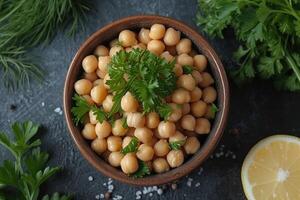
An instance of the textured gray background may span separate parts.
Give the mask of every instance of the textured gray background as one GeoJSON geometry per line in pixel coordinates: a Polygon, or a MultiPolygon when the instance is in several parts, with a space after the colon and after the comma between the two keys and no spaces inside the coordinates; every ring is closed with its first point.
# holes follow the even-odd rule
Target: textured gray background
{"type": "MultiPolygon", "coordinates": [[[[106,24],[125,16],[140,14],[157,14],[181,20],[196,28],[194,24],[197,0],[101,0],[96,2],[97,10],[89,13],[85,31],[80,30],[75,38],[68,38],[63,33],[59,33],[52,43],[43,48],[34,49],[32,53],[40,58],[40,64],[47,73],[46,79],[42,85],[32,84],[31,88],[25,91],[8,94],[4,88],[0,85],[0,130],[9,132],[10,122],[29,119],[42,124],[41,136],[43,143],[43,148],[52,154],[51,164],[64,166],[65,170],[49,183],[43,187],[42,191],[48,193],[57,191],[74,193],[78,200],[87,200],[94,199],[97,194],[105,193],[108,189],[102,184],[107,182],[107,178],[100,174],[85,161],[79,153],[68,134],[64,116],[54,112],[54,109],[58,107],[62,108],[62,97],[64,80],[69,63],[82,42],[91,34],[106,24]],[[15,111],[10,110],[11,103],[17,106],[15,111]],[[87,180],[89,176],[95,179],[91,182],[87,180]],[[46,106],[41,106],[43,101],[46,106]]],[[[299,135],[300,129],[299,117],[300,109],[300,94],[276,91],[269,82],[256,81],[251,84],[242,88],[238,88],[231,83],[231,108],[229,122],[223,137],[213,157],[205,162],[202,173],[197,170],[188,176],[193,179],[191,188],[187,185],[188,177],[179,180],[178,189],[174,192],[168,186],[161,197],[154,192],[152,199],[207,199],[211,200],[226,199],[244,199],[240,178],[240,171],[243,159],[249,150],[258,140],[272,134],[281,133],[299,135]]],[[[231,55],[236,46],[232,33],[228,32],[224,40],[208,39],[219,54],[226,68],[232,67],[231,55]]],[[[135,192],[144,188],[130,186],[113,181],[115,188],[113,195],[122,195],[124,199],[135,199],[135,192]]],[[[9,157],[9,153],[1,148],[0,153],[0,161],[9,157]]],[[[150,199],[150,195],[144,195],[142,199],[150,199]]]]}

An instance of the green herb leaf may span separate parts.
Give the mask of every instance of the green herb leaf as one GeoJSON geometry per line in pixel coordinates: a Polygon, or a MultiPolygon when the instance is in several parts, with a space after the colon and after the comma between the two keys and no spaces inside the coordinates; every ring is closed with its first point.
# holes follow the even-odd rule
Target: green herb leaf
{"type": "Polygon", "coordinates": [[[141,178],[151,174],[150,170],[147,164],[143,161],[139,160],[139,166],[138,171],[137,171],[133,174],[130,175],[134,178],[141,178]]]}
{"type": "Polygon", "coordinates": [[[90,105],[85,99],[77,94],[75,94],[73,98],[73,99],[75,106],[72,107],[71,110],[72,113],[74,118],[73,119],[75,124],[77,125],[80,123],[78,122],[84,123],[84,118],[87,113],[91,110],[92,110],[93,114],[96,115],[96,119],[101,123],[106,119],[106,115],[104,111],[101,109],[95,106],[90,105]]]}
{"type": "Polygon", "coordinates": [[[233,68],[231,74],[235,80],[239,85],[258,76],[264,79],[268,79],[273,80],[278,88],[293,91],[300,91],[300,59],[292,55],[299,55],[300,35],[300,1],[276,1],[272,0],[256,1],[241,0],[237,1],[223,0],[213,1],[199,0],[199,11],[197,17],[198,26],[203,26],[202,29],[211,36],[216,36],[223,37],[223,30],[228,27],[232,27],[241,46],[235,53],[235,61],[241,66],[237,69],[233,68]]]}
{"type": "Polygon", "coordinates": [[[52,196],[46,195],[41,199],[44,200],[70,200],[72,199],[71,196],[63,195],[62,196],[58,193],[53,193],[55,194],[50,195],[52,196]]]}
{"type": "Polygon", "coordinates": [[[183,65],[182,67],[184,75],[185,74],[191,74],[193,71],[194,70],[192,66],[187,65],[183,65]]]}
{"type": "Polygon", "coordinates": [[[164,103],[164,98],[172,93],[176,87],[176,77],[173,71],[175,62],[168,62],[146,50],[135,49],[129,52],[123,51],[118,52],[113,58],[109,66],[109,74],[111,79],[107,82],[111,90],[115,93],[114,100],[113,98],[114,104],[109,116],[121,111],[120,101],[127,91],[131,92],[134,96],[141,104],[145,113],[155,111],[159,113],[162,118],[166,118],[169,113],[165,111],[166,103],[164,103]]]}
{"type": "Polygon", "coordinates": [[[4,165],[0,167],[0,183],[1,185],[10,186],[18,187],[19,183],[19,172],[15,165],[12,161],[8,160],[5,160],[3,164],[4,165]]]}
{"type": "Polygon", "coordinates": [[[122,127],[126,129],[129,128],[127,122],[127,117],[123,117],[122,120],[122,127]]]}
{"type": "Polygon", "coordinates": [[[186,140],[185,138],[185,140],[181,140],[172,142],[169,142],[169,147],[173,150],[178,150],[185,144],[186,140]]]}
{"type": "Polygon", "coordinates": [[[136,152],[138,149],[138,144],[139,142],[137,138],[136,137],[132,137],[132,138],[128,145],[121,150],[121,153],[125,155],[128,153],[136,152]]]}
{"type": "Polygon", "coordinates": [[[213,102],[211,105],[211,111],[213,114],[214,117],[217,111],[218,112],[219,109],[218,108],[213,102]]]}

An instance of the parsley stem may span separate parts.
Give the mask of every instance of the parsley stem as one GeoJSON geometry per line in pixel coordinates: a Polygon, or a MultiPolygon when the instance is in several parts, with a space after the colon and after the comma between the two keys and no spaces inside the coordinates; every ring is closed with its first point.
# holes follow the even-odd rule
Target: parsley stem
{"type": "Polygon", "coordinates": [[[288,52],[286,57],[287,61],[287,62],[289,65],[293,70],[296,75],[297,78],[300,83],[300,70],[295,63],[293,58],[292,57],[288,52]]]}
{"type": "Polygon", "coordinates": [[[7,19],[9,17],[17,11],[26,1],[27,0],[24,0],[20,2],[19,5],[18,5],[12,10],[3,17],[0,19],[0,23],[7,19]]]}

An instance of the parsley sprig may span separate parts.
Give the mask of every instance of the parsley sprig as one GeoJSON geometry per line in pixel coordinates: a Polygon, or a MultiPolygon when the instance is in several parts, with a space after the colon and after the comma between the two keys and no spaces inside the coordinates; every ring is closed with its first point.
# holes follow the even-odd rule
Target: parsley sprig
{"type": "Polygon", "coordinates": [[[132,137],[132,138],[128,145],[124,147],[121,151],[122,154],[126,155],[128,153],[136,152],[138,150],[138,146],[139,142],[137,138],[136,137],[132,137]]]}
{"type": "MultiPolygon", "coordinates": [[[[39,187],[46,181],[61,169],[58,167],[49,167],[47,164],[49,158],[49,154],[40,150],[41,141],[38,139],[34,139],[38,131],[39,126],[29,121],[24,123],[14,123],[11,128],[15,138],[14,140],[9,139],[6,133],[0,132],[0,144],[10,151],[14,157],[16,161],[9,160],[5,160],[0,168],[0,199],[13,199],[36,200],[39,198],[39,187]],[[8,194],[1,190],[8,187],[12,187],[17,191],[12,194],[16,196],[11,197],[12,193],[8,194]]],[[[47,195],[42,198],[44,200],[68,200],[72,197],[66,196],[60,196],[57,192],[50,197],[47,195]]]]}
{"type": "Polygon", "coordinates": [[[123,96],[127,91],[130,91],[142,105],[144,113],[155,111],[164,119],[168,117],[172,110],[164,101],[164,98],[171,94],[176,87],[176,77],[173,71],[174,66],[174,62],[168,62],[146,50],[136,49],[129,52],[123,51],[118,52],[113,58],[109,66],[109,70],[110,80],[107,82],[111,89],[115,94],[113,99],[114,103],[112,110],[110,114],[111,115],[121,111],[120,103],[123,96]]]}
{"type": "Polygon", "coordinates": [[[258,76],[264,79],[272,79],[278,88],[293,91],[300,91],[300,55],[299,51],[300,39],[300,1],[284,0],[219,0],[215,1],[199,0],[199,12],[197,18],[198,25],[202,26],[204,31],[212,36],[218,36],[223,38],[223,30],[228,27],[233,28],[237,38],[240,42],[240,46],[234,54],[235,59],[241,68],[231,71],[235,81],[241,83],[258,76]]]}
{"type": "Polygon", "coordinates": [[[139,160],[139,166],[138,171],[137,171],[133,174],[131,174],[131,177],[136,178],[141,178],[151,174],[150,170],[147,164],[143,161],[139,160]]]}
{"type": "Polygon", "coordinates": [[[87,100],[80,96],[76,94],[73,97],[74,105],[76,105],[72,107],[71,111],[73,115],[73,119],[75,124],[78,125],[80,121],[82,124],[84,121],[85,115],[91,110],[92,110],[94,115],[96,115],[96,117],[97,121],[102,122],[107,118],[106,113],[100,108],[94,105],[90,105],[87,101],[87,100]]]}
{"type": "Polygon", "coordinates": [[[185,144],[186,140],[186,139],[177,141],[171,142],[169,142],[169,145],[170,149],[174,150],[178,150],[185,144]]]}

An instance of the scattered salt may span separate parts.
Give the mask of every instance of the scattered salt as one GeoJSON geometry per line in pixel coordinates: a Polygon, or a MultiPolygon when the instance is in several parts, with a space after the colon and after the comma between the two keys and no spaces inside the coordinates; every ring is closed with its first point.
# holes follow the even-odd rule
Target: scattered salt
{"type": "Polygon", "coordinates": [[[104,194],[101,193],[100,196],[101,200],[102,199],[105,197],[104,194]]]}
{"type": "Polygon", "coordinates": [[[89,180],[90,182],[94,180],[92,176],[89,176],[88,178],[88,182],[89,180]]]}
{"type": "Polygon", "coordinates": [[[42,101],[41,106],[44,107],[45,105],[44,101],[43,103],[42,101]]]}
{"type": "Polygon", "coordinates": [[[195,185],[195,187],[199,187],[200,185],[200,183],[198,181],[195,185]]]}
{"type": "Polygon", "coordinates": [[[100,199],[100,195],[96,195],[95,198],[96,199],[100,199]]]}
{"type": "Polygon", "coordinates": [[[159,195],[162,195],[163,194],[163,190],[159,188],[157,191],[158,196],[159,195]]]}
{"type": "Polygon", "coordinates": [[[54,112],[58,113],[60,115],[64,114],[63,113],[60,107],[58,107],[54,109],[54,112]]]}

